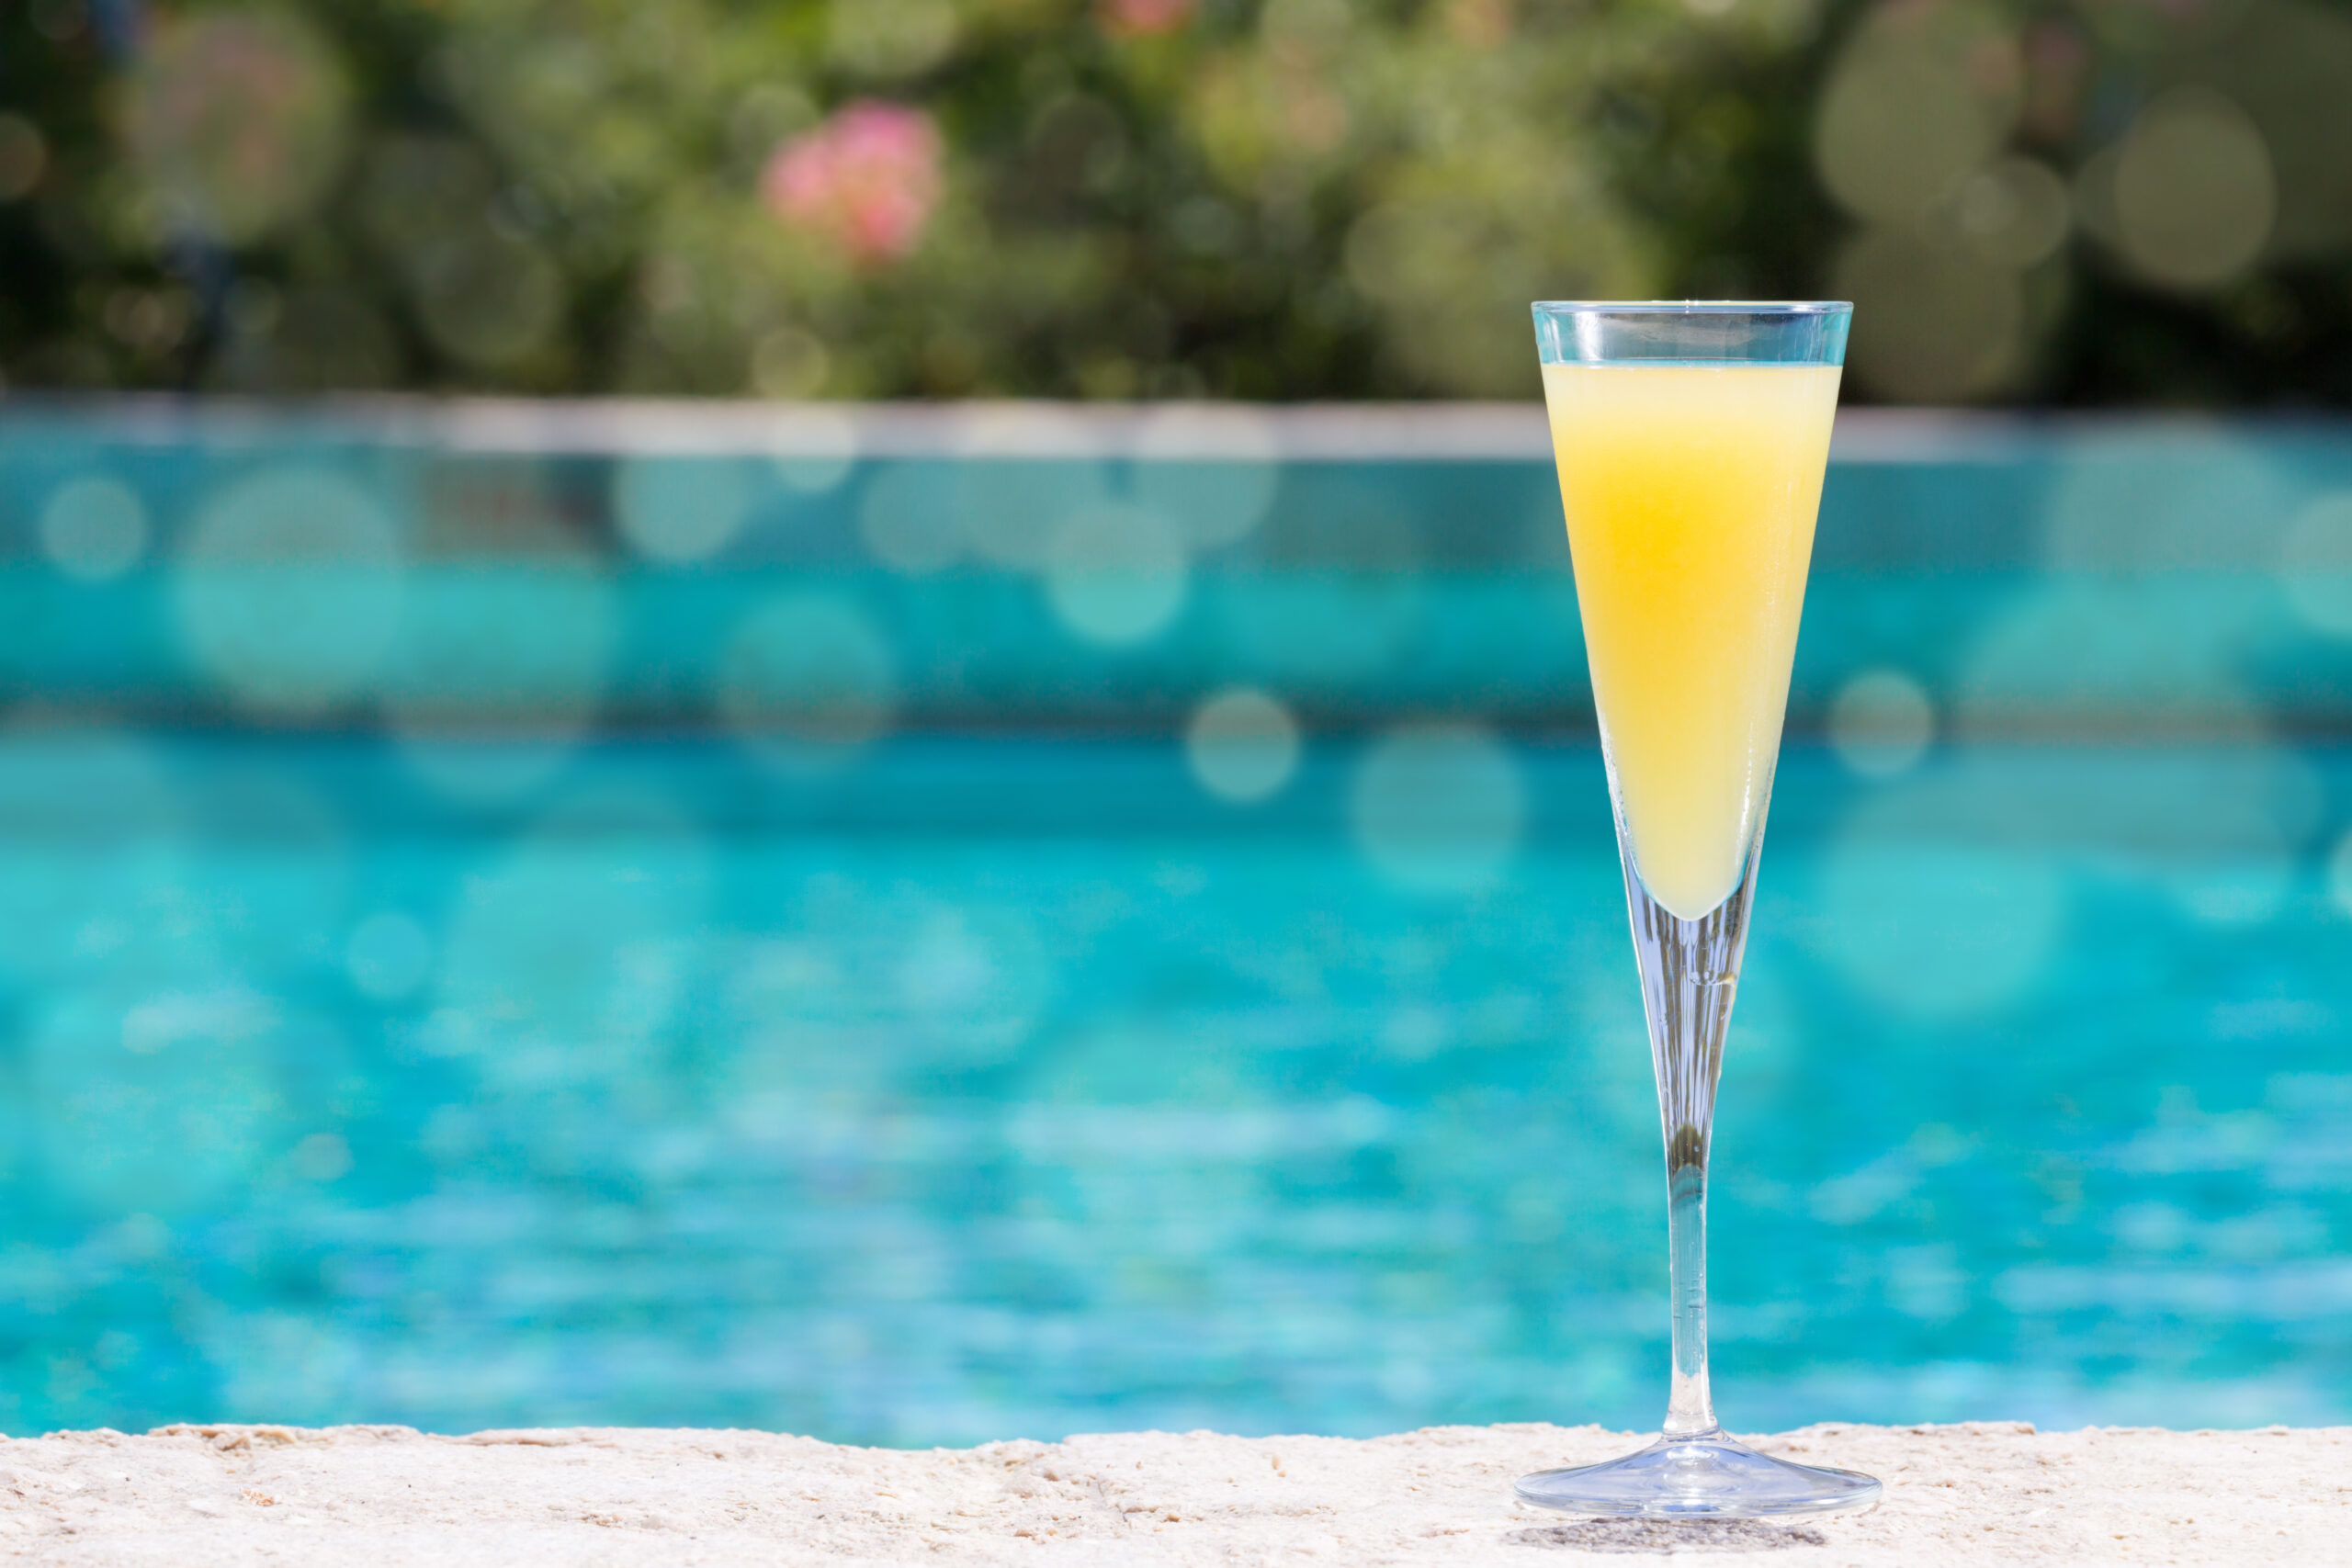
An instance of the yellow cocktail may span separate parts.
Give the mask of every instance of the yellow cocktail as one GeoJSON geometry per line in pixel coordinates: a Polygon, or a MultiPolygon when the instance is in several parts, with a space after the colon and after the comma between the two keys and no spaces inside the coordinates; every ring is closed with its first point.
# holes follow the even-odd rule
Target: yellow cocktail
{"type": "Polygon", "coordinates": [[[1683,919],[1697,919],[1719,906],[1737,884],[1767,797],[1780,736],[1840,372],[1836,365],[1546,365],[1543,371],[1595,699],[1640,880],[1660,905],[1683,919]]]}
{"type": "Polygon", "coordinates": [[[1657,1442],[1616,1461],[1522,1476],[1516,1490],[1522,1501],[1574,1512],[1682,1518],[1772,1517],[1865,1507],[1882,1490],[1870,1476],[1761,1455],[1722,1432],[1713,1411],[1706,1352],[1705,1201],[1715,1095],[1745,946],[1850,314],[1843,303],[1538,303],[1534,319],[1590,673],[1618,823],[1629,913],[1659,1097],[1668,1179],[1672,1363],[1667,1416],[1657,1442]]]}

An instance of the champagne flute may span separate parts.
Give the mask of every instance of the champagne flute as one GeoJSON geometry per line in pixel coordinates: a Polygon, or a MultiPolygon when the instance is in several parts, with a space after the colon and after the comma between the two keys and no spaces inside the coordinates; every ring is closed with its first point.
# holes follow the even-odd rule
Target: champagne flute
{"type": "Polygon", "coordinates": [[[1706,1349],[1705,1194],[1714,1097],[1750,908],[1850,314],[1847,303],[1570,303],[1535,304],[1532,310],[1661,1109],[1668,1188],[1672,1348],[1671,1393],[1661,1437],[1645,1450],[1603,1464],[1532,1473],[1517,1483],[1518,1496],[1541,1506],[1587,1514],[1735,1517],[1817,1513],[1866,1506],[1880,1495],[1880,1483],[1857,1472],[1797,1465],[1757,1452],[1723,1433],[1711,1408],[1706,1349]]]}

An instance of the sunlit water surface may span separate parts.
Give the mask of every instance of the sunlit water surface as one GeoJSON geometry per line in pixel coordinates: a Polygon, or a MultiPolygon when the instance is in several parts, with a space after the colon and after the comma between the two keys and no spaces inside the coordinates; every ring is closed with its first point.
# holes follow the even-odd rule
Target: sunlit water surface
{"type": "MultiPolygon", "coordinates": [[[[1321,741],[1272,800],[1237,807],[1202,792],[1174,743],[897,739],[833,773],[797,773],[727,743],[616,743],[573,755],[520,805],[467,808],[444,786],[497,755],[417,756],[374,740],[223,739],[29,728],[0,742],[0,1026],[6,1029],[0,1420],[8,1431],[195,1418],[403,1422],[441,1429],[564,1423],[745,1425],[902,1445],[1143,1427],[1364,1434],[1449,1420],[1655,1421],[1666,1375],[1659,1138],[1597,753],[1518,741],[1489,756],[1487,818],[1423,843],[1378,803],[1362,743],[1321,741]]],[[[2206,1425],[2352,1420],[2352,921],[2329,896],[2328,840],[2352,797],[2352,756],[2333,750],[1947,749],[1882,782],[1793,742],[1784,761],[1718,1129],[1713,1269],[1718,1402],[1731,1425],[1976,1417],[2206,1425]]]]}

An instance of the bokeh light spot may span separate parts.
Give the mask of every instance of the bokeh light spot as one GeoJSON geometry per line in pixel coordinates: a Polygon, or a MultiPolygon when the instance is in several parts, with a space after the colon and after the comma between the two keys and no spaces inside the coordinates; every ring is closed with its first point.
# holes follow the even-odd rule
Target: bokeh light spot
{"type": "Polygon", "coordinates": [[[848,415],[831,408],[811,407],[794,411],[786,424],[786,449],[774,459],[777,476],[789,490],[804,494],[823,494],[839,488],[851,474],[859,453],[857,428],[848,415]]]}
{"type": "Polygon", "coordinates": [[[956,1043],[957,1055],[1002,1055],[1023,1041],[1035,1019],[1046,970],[1035,933],[1012,911],[937,908],[922,919],[911,933],[897,965],[897,996],[910,1013],[928,1021],[952,1025],[938,1034],[956,1043]],[[959,1041],[954,1025],[964,1025],[970,1032],[959,1041]]]}
{"type": "Polygon", "coordinates": [[[167,221],[233,244],[249,243],[304,214],[326,193],[342,162],[350,94],[341,68],[325,42],[290,9],[222,8],[166,15],[143,37],[124,90],[124,121],[133,153],[164,208],[167,221]]]}
{"type": "Polygon", "coordinates": [[[430,978],[435,950],[431,936],[413,917],[397,910],[380,910],[359,922],[352,931],[345,946],[345,969],[356,989],[377,1001],[396,1001],[415,993],[430,978]]]}
{"type": "Polygon", "coordinates": [[[1027,570],[1042,569],[1050,562],[1057,539],[1074,515],[1103,506],[1109,495],[1101,464],[1050,459],[978,459],[960,468],[958,516],[972,555],[995,564],[1027,570]]]}
{"type": "Polygon", "coordinates": [[[256,285],[231,310],[230,331],[209,362],[205,381],[213,389],[277,395],[371,389],[391,385],[401,374],[402,356],[390,321],[368,295],[358,289],[334,286],[294,288],[282,295],[256,285]]]}
{"type": "MultiPolygon", "coordinates": [[[[1342,254],[1346,280],[1379,313],[1385,349],[1415,382],[1450,396],[1519,398],[1535,395],[1533,364],[1525,352],[1524,300],[1541,298],[1641,298],[1656,287],[1652,263],[1626,215],[1601,194],[1606,183],[1555,139],[1423,170],[1413,189],[1370,207],[1350,226],[1342,254]]],[[[1296,96],[1286,85],[1275,96],[1296,96]]]]}
{"type": "Polygon", "coordinates": [[[263,998],[240,988],[232,987],[205,992],[171,994],[134,1006],[122,1017],[121,1044],[135,1055],[151,1055],[187,1040],[204,1037],[242,1038],[264,1032],[276,1023],[276,1010],[263,998]]]}
{"type": "Polygon", "coordinates": [[[1401,725],[1376,740],[1359,766],[1350,796],[1351,822],[1359,845],[1376,868],[1397,884],[1414,891],[1446,894],[1474,893],[1500,880],[1516,852],[1526,824],[1525,785],[1519,766],[1500,739],[1480,726],[1447,723],[1401,725]]]}
{"type": "Polygon", "coordinates": [[[2277,615],[2275,602],[2251,601],[2242,614],[2229,604],[2187,602],[2163,580],[2136,577],[2102,578],[2078,572],[2051,575],[1982,632],[1951,681],[1953,728],[1963,739],[2069,739],[2127,734],[2189,739],[2247,739],[2260,732],[2261,714],[2234,674],[2243,638],[2263,615],[2277,615]]]}
{"type": "Polygon", "coordinates": [[[1067,520],[1053,542],[1046,579],[1047,596],[1061,623],[1082,639],[1113,647],[1147,640],[1166,627],[1181,610],[1188,592],[1188,561],[1182,539],[1164,514],[1136,506],[1108,503],[1082,510],[1067,520]]]}
{"type": "Polygon", "coordinates": [[[1996,16],[1975,5],[1883,6],[1864,21],[1838,56],[1818,102],[1813,136],[1815,164],[1830,193],[1854,215],[1883,222],[1906,224],[1984,163],[2003,141],[2022,105],[2022,69],[2014,37],[1996,16]]]}
{"type": "Polygon", "coordinates": [[[752,347],[749,369],[751,386],[761,397],[782,399],[809,398],[820,390],[831,371],[831,353],[821,339],[803,328],[786,325],[763,333],[752,347]]]}
{"type": "Polygon", "coordinates": [[[149,545],[149,525],[146,509],[136,493],[119,480],[99,475],[70,480],[57,487],[44,505],[38,526],[43,554],[62,572],[85,581],[103,581],[121,575],[141,561],[149,545]]]}
{"type": "Polygon", "coordinates": [[[289,1156],[290,1164],[295,1173],[304,1180],[321,1183],[333,1182],[348,1174],[353,1168],[353,1156],[347,1142],[341,1134],[330,1133],[310,1134],[296,1145],[289,1156]]]}
{"type": "Polygon", "coordinates": [[[1288,708],[1268,694],[1252,688],[1237,688],[1217,693],[1196,708],[1186,728],[1184,741],[1187,762],[1204,788],[1221,798],[1240,804],[1263,799],[1283,787],[1296,768],[1301,748],[1299,726],[1288,708]]]}
{"type": "Polygon", "coordinates": [[[2267,0],[2229,15],[2233,23],[2225,80],[2262,130],[2277,175],[2278,212],[2267,255],[2273,260],[2319,260],[2352,243],[2352,15],[2323,0],[2267,0]]]}
{"type": "Polygon", "coordinates": [[[2291,750],[2256,734],[2225,746],[2165,752],[2148,759],[2137,780],[2147,796],[2131,812],[2109,813],[2104,821],[2086,822],[2075,836],[2104,853],[2114,840],[2154,851],[2157,881],[2177,906],[2199,922],[2244,927],[2270,919],[2291,892],[2298,871],[2298,844],[2307,840],[2324,812],[2324,790],[2311,763],[2291,750]]]}
{"type": "Polygon", "coordinates": [[[2035,844],[1951,840],[1953,830],[1984,816],[1964,795],[1985,785],[1928,775],[1871,798],[1852,816],[1830,847],[1817,884],[1818,901],[1836,964],[1855,988],[1900,1015],[1927,1021],[1985,1014],[2020,998],[2039,979],[2061,939],[2067,912],[2064,880],[2046,850],[2035,844]],[[1922,886],[1938,889],[1933,900],[1917,896],[1922,886]]]}
{"type": "Polygon", "coordinates": [[[1197,0],[1098,0],[1094,7],[1097,24],[1109,36],[1122,39],[1162,36],[1182,30],[1192,18],[1197,0]]]}
{"type": "Polygon", "coordinates": [[[407,762],[444,793],[467,800],[510,800],[541,785],[560,768],[601,707],[619,623],[618,593],[601,561],[583,553],[561,553],[512,562],[417,572],[409,582],[399,632],[378,679],[382,703],[407,762]]]}
{"type": "Polygon", "coordinates": [[[464,364],[497,370],[527,358],[548,344],[561,321],[566,305],[566,288],[560,268],[537,244],[485,226],[450,236],[423,252],[413,280],[422,323],[435,346],[464,364]]]}
{"type": "Polygon", "coordinates": [[[2027,157],[2001,158],[1968,179],[1960,188],[1954,217],[1962,232],[1977,254],[1999,265],[2020,270],[2034,266],[2054,254],[2066,240],[2072,220],[2072,197],[2066,183],[2046,164],[2027,157]]]}
{"type": "Polygon", "coordinates": [[[703,560],[719,552],[740,531],[756,496],[751,465],[732,458],[639,457],[623,459],[616,468],[611,501],[619,532],[639,554],[658,561],[678,565],[703,560]]]}
{"type": "Polygon", "coordinates": [[[721,713],[737,735],[767,758],[796,767],[835,766],[889,729],[898,700],[895,657],[885,635],[861,608],[845,601],[815,592],[776,599],[750,614],[729,638],[718,675],[718,699],[721,713]]]}
{"type": "Polygon", "coordinates": [[[900,572],[916,575],[936,572],[956,562],[963,552],[964,536],[956,513],[956,479],[951,465],[934,462],[895,462],[883,467],[867,484],[859,508],[859,532],[862,542],[876,558],[900,572]]]}
{"type": "Polygon", "coordinates": [[[2312,627],[2340,637],[2352,637],[2352,491],[2340,491],[2317,499],[2292,520],[2281,542],[2280,579],[2289,601],[2303,620],[2312,627]]]}
{"type": "Polygon", "coordinates": [[[1247,409],[1176,405],[1148,414],[1136,439],[1131,493],[1138,503],[1172,519],[1186,544],[1196,552],[1241,540],[1258,528],[1271,509],[1282,478],[1275,438],[1262,416],[1247,409]]]}
{"type": "Polygon", "coordinates": [[[945,58],[956,45],[959,28],[956,9],[949,0],[891,0],[887,4],[851,3],[829,6],[829,49],[834,61],[854,72],[883,78],[907,77],[926,71],[945,58]]]}
{"type": "Polygon", "coordinates": [[[2046,561],[2064,572],[2143,572],[2204,569],[2259,570],[2275,565],[2280,539],[2306,495],[2301,480],[2270,451],[2220,426],[2088,433],[2067,445],[2047,500],[2046,561]]]}
{"type": "Polygon", "coordinates": [[[1934,736],[1935,719],[1933,703],[1918,682],[1897,670],[1871,670],[1845,682],[1834,698],[1829,716],[1829,741],[1841,761],[1857,773],[1871,778],[1889,778],[1905,772],[1920,761],[1934,736]]]}
{"type": "Polygon", "coordinates": [[[496,174],[484,155],[467,141],[454,135],[398,132],[377,138],[365,157],[356,193],[356,216],[371,240],[412,272],[423,263],[432,244],[480,224],[496,189],[496,174]]]}
{"type": "Polygon", "coordinates": [[[1091,433],[1083,422],[1059,410],[1026,408],[979,411],[959,433],[956,511],[970,553],[982,560],[1026,570],[1043,569],[1050,560],[1057,538],[1074,515],[1102,507],[1109,498],[1108,476],[1103,464],[1090,453],[1091,433]]]}
{"type": "Polygon", "coordinates": [[[1915,402],[1965,399],[1997,390],[2023,367],[2027,344],[2025,297],[2016,270],[1986,260],[1967,247],[1931,243],[1905,227],[1867,229],[1849,242],[1838,262],[1834,289],[1855,304],[1855,317],[1849,361],[1859,378],[1883,394],[1915,402]]]}
{"type": "Polygon", "coordinates": [[[312,713],[358,693],[374,675],[397,630],[402,597],[402,573],[395,527],[383,507],[354,480],[324,468],[287,468],[264,470],[229,486],[198,516],[180,555],[175,586],[180,627],[190,651],[209,674],[250,707],[292,713],[312,713]]]}
{"type": "Polygon", "coordinates": [[[2149,103],[2128,131],[2113,168],[2112,203],[2118,238],[2126,255],[2142,273],[2159,283],[2188,289],[2210,288],[2237,277],[2255,263],[2269,237],[2277,211],[2277,187],[2270,154],[2258,128],[2234,102],[2211,88],[2192,85],[2169,88],[2149,103]]]}
{"type": "Polygon", "coordinates": [[[1260,30],[1269,39],[1312,48],[1329,48],[1348,33],[1353,21],[1347,0],[1269,0],[1259,18],[1260,30]]]}
{"type": "Polygon", "coordinates": [[[46,140],[33,121],[15,113],[0,113],[0,202],[14,201],[30,193],[39,184],[48,165],[49,152],[46,140]]]}

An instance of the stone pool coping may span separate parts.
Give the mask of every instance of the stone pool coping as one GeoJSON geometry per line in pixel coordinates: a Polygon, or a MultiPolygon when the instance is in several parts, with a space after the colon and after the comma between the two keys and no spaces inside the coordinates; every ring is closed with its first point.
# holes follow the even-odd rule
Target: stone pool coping
{"type": "Polygon", "coordinates": [[[2228,1432],[2111,1428],[2045,1433],[2015,1422],[1903,1427],[1827,1425],[1753,1439],[1767,1450],[1871,1472],[1888,1484],[1871,1513],[1786,1525],[1669,1526],[1566,1518],[1515,1504],[1508,1482],[1527,1470],[1600,1460],[1636,1441],[1593,1427],[1440,1427],[1367,1440],[1134,1432],[924,1451],[859,1449],[761,1432],[587,1428],[426,1435],[401,1427],[175,1426],[138,1437],[104,1429],[0,1440],[0,1557],[63,1564],[1289,1564],[1547,1563],[1629,1555],[1702,1556],[1710,1563],[1811,1565],[2343,1562],[2352,1551],[2352,1427],[2228,1432]]]}

